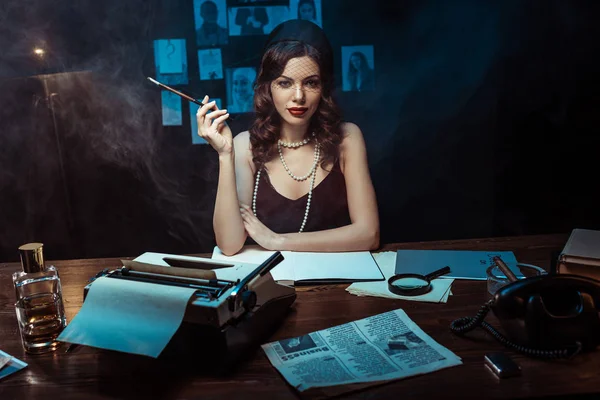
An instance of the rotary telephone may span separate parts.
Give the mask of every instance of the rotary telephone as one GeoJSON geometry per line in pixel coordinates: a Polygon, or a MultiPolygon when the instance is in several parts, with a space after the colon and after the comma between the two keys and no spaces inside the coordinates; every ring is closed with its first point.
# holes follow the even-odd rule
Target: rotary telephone
{"type": "Polygon", "coordinates": [[[577,275],[558,274],[532,277],[513,282],[499,289],[493,299],[484,304],[475,317],[460,318],[452,322],[450,329],[456,334],[461,335],[480,326],[506,346],[528,356],[543,358],[570,358],[582,351],[593,351],[600,343],[600,281],[577,275]],[[497,317],[506,335],[502,334],[484,320],[490,308],[497,317]]]}

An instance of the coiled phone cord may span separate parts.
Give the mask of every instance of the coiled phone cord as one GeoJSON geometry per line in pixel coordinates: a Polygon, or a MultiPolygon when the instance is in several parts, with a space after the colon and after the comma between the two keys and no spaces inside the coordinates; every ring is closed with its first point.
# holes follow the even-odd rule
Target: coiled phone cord
{"type": "Polygon", "coordinates": [[[548,350],[534,349],[519,345],[511,341],[489,324],[483,320],[489,312],[494,300],[489,300],[479,310],[475,317],[465,317],[454,320],[450,326],[451,331],[457,335],[461,335],[467,332],[471,331],[480,326],[502,344],[520,353],[530,357],[551,359],[566,358],[570,358],[578,354],[581,350],[581,342],[576,342],[576,347],[557,350],[548,350]]]}

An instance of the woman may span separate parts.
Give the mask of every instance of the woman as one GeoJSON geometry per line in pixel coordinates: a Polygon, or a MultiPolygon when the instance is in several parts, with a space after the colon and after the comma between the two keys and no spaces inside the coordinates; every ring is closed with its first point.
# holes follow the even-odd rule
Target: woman
{"type": "Polygon", "coordinates": [[[301,20],[290,20],[279,25],[271,32],[262,60],[255,88],[254,103],[256,119],[249,131],[239,133],[233,141],[231,130],[225,123],[229,115],[206,96],[197,114],[198,132],[219,154],[219,177],[213,223],[218,246],[225,255],[235,254],[241,249],[248,236],[262,247],[271,250],[316,251],[354,251],[374,249],[379,246],[379,222],[375,195],[368,169],[365,144],[360,128],[351,123],[342,123],[338,108],[330,95],[334,86],[332,50],[323,32],[316,24],[301,20]]]}
{"type": "Polygon", "coordinates": [[[314,0],[299,0],[298,5],[298,19],[307,20],[316,24],[317,24],[316,17],[316,8],[314,0]]]}
{"type": "Polygon", "coordinates": [[[256,73],[254,69],[255,68],[245,67],[234,69],[232,74],[230,104],[228,104],[228,110],[233,113],[243,113],[252,111],[253,105],[253,97],[252,84],[256,77],[256,73]]]}
{"type": "Polygon", "coordinates": [[[362,52],[358,51],[351,54],[349,60],[348,73],[349,85],[351,91],[359,91],[374,90],[374,76],[373,71],[369,66],[365,56],[362,52]]]}

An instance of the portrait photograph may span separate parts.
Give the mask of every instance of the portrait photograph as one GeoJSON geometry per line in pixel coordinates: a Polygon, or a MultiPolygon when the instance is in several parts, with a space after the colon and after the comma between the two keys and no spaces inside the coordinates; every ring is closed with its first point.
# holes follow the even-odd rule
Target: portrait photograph
{"type": "Polygon", "coordinates": [[[307,20],[314,23],[322,28],[321,0],[290,0],[289,7],[290,14],[289,17],[291,19],[298,19],[307,20]]]}
{"type": "Polygon", "coordinates": [[[227,68],[226,70],[227,110],[231,113],[238,113],[253,112],[253,98],[254,94],[253,87],[256,77],[256,69],[252,67],[227,68]]]}
{"type": "Polygon", "coordinates": [[[230,36],[238,36],[265,35],[270,33],[275,26],[289,19],[289,8],[285,6],[270,6],[260,7],[235,7],[229,8],[229,32],[230,36]]]}
{"type": "Polygon", "coordinates": [[[359,46],[342,46],[342,74],[343,80],[342,91],[356,91],[360,92],[367,91],[374,91],[375,85],[374,47],[370,45],[363,45],[359,46]]]}
{"type": "Polygon", "coordinates": [[[239,6],[260,5],[282,5],[286,6],[289,4],[289,0],[227,0],[227,6],[239,6]]]}
{"type": "Polygon", "coordinates": [[[194,0],[194,14],[196,38],[196,43],[198,47],[212,47],[224,45],[228,44],[227,13],[227,9],[225,0],[194,0]]]}

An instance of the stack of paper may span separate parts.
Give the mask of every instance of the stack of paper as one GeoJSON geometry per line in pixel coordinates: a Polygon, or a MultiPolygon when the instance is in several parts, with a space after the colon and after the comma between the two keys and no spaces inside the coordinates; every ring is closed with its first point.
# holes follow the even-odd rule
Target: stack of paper
{"type": "MultiPolygon", "coordinates": [[[[383,281],[384,277],[369,251],[352,252],[304,252],[282,251],[284,260],[270,271],[275,281],[294,281],[298,284],[312,284],[345,283],[361,281],[383,281]]],[[[218,247],[214,248],[212,259],[248,263],[260,264],[275,252],[255,246],[247,246],[234,256],[224,256],[218,247]]]]}
{"type": "Polygon", "coordinates": [[[365,282],[355,283],[349,286],[346,290],[352,294],[360,296],[371,296],[407,300],[428,302],[441,303],[446,303],[449,295],[451,294],[450,287],[454,279],[435,279],[431,281],[432,289],[430,292],[419,296],[403,296],[394,294],[389,291],[387,280],[395,274],[396,258],[396,251],[389,252],[376,253],[372,255],[379,266],[385,277],[385,281],[373,282],[365,282]]]}

